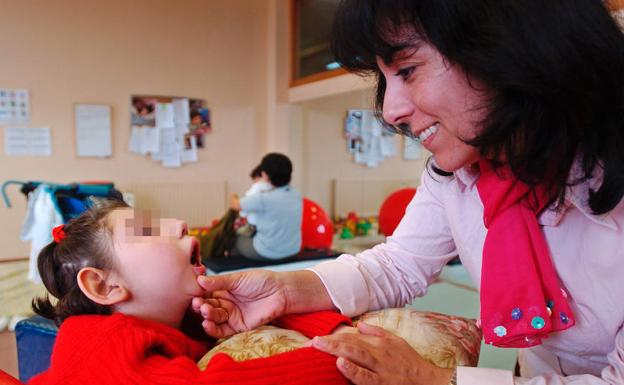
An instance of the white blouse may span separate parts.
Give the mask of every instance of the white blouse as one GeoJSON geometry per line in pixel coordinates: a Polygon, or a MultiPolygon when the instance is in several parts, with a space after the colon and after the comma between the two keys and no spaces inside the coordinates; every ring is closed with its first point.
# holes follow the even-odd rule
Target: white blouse
{"type": "MultiPolygon", "coordinates": [[[[459,385],[517,384],[544,385],[568,384],[585,385],[624,384],[624,200],[612,211],[604,215],[594,216],[586,203],[589,189],[598,181],[594,179],[568,188],[563,211],[545,210],[538,218],[551,251],[553,263],[566,290],[575,316],[576,325],[565,331],[553,334],[541,345],[519,351],[522,378],[514,377],[510,371],[482,368],[458,368],[459,385]]],[[[423,172],[421,185],[395,232],[386,242],[356,255],[342,255],[338,260],[321,263],[312,269],[324,283],[336,307],[349,317],[379,308],[400,307],[425,294],[428,287],[451,258],[458,255],[478,288],[480,284],[483,244],[487,231],[483,222],[483,207],[476,188],[477,173],[467,168],[455,172],[455,177],[440,177],[430,172],[423,172]]]]}

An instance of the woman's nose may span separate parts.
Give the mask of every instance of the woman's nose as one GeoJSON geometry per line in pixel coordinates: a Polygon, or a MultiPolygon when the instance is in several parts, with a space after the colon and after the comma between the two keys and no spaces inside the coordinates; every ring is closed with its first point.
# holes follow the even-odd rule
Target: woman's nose
{"type": "Polygon", "coordinates": [[[394,85],[393,82],[389,82],[386,86],[383,105],[383,117],[386,122],[392,125],[397,125],[403,123],[409,123],[409,119],[414,112],[414,105],[412,101],[410,92],[405,85],[394,85]]]}

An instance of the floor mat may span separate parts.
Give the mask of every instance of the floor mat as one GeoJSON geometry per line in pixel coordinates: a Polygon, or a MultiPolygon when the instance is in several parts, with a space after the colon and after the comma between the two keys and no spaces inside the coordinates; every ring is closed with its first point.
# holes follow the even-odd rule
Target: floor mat
{"type": "Polygon", "coordinates": [[[294,256],[277,260],[266,260],[262,261],[249,259],[242,257],[225,257],[217,259],[208,260],[204,262],[205,267],[215,273],[216,273],[247,268],[258,268],[262,267],[289,263],[303,261],[321,260],[325,259],[338,257],[341,254],[337,251],[321,249],[323,250],[313,249],[315,250],[305,250],[294,256]]]}
{"type": "Polygon", "coordinates": [[[28,315],[32,314],[31,303],[33,297],[41,295],[46,292],[44,286],[36,284],[27,279],[28,269],[28,260],[19,260],[21,261],[4,262],[0,263],[0,317],[12,317],[18,315],[28,315]]]}

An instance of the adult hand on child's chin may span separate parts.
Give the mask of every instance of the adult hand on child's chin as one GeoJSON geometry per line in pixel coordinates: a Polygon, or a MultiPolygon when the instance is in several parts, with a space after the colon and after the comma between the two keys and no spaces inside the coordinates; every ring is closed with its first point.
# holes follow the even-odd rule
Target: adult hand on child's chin
{"type": "Polygon", "coordinates": [[[254,271],[217,276],[198,276],[198,283],[209,294],[204,298],[194,298],[192,302],[192,308],[204,318],[202,325],[207,334],[213,337],[222,338],[263,325],[284,314],[286,306],[286,299],[283,291],[273,272],[258,270],[254,271]]]}
{"type": "Polygon", "coordinates": [[[360,334],[344,333],[321,337],[315,337],[312,341],[312,346],[325,352],[338,356],[337,367],[344,376],[356,385],[388,384],[399,385],[447,385],[450,381],[453,371],[449,369],[442,369],[425,360],[404,340],[388,332],[381,328],[359,323],[358,328],[360,334]]]}

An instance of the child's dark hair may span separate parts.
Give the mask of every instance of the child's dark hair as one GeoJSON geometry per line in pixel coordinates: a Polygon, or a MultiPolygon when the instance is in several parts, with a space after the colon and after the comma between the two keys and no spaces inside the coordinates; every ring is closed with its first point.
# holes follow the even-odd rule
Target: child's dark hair
{"type": "Polygon", "coordinates": [[[288,185],[291,179],[292,169],[292,163],[288,157],[279,153],[269,153],[263,157],[260,166],[261,171],[263,171],[267,174],[272,185],[278,187],[288,185]]]}
{"type": "Polygon", "coordinates": [[[33,299],[32,304],[33,310],[38,314],[46,318],[52,319],[59,326],[68,316],[84,314],[112,314],[111,307],[98,304],[86,297],[80,289],[77,282],[77,273],[86,266],[102,269],[110,269],[113,263],[112,252],[112,228],[106,217],[114,210],[128,207],[123,201],[108,201],[92,208],[67,223],[64,227],[65,237],[58,243],[54,241],[43,248],[37,257],[38,269],[47,291],[58,300],[53,304],[48,294],[43,297],[33,299]]]}
{"type": "Polygon", "coordinates": [[[250,176],[252,179],[259,178],[262,176],[262,172],[261,165],[258,165],[251,171],[250,176]]]}

